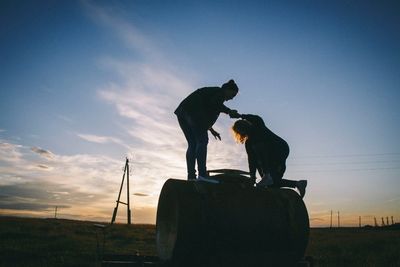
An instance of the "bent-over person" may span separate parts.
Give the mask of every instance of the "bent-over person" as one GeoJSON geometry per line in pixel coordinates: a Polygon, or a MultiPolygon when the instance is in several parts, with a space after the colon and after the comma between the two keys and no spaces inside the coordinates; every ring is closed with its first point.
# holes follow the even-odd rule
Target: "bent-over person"
{"type": "Polygon", "coordinates": [[[286,141],[267,128],[263,120],[260,116],[249,114],[239,115],[241,119],[235,122],[232,128],[236,140],[241,143],[244,143],[248,157],[249,170],[251,179],[255,182],[256,178],[256,170],[262,179],[256,186],[283,187],[297,188],[301,196],[304,197],[307,184],[306,180],[295,181],[286,179],[282,179],[286,169],[286,160],[289,154],[289,146],[286,141]]]}

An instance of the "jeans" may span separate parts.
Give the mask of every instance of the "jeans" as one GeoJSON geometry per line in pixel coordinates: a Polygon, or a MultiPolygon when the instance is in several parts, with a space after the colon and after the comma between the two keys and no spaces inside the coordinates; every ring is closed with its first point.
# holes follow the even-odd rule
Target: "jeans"
{"type": "Polygon", "coordinates": [[[195,164],[197,160],[198,175],[204,177],[207,175],[206,168],[207,151],[208,139],[208,129],[203,129],[197,125],[192,120],[187,114],[181,114],[177,116],[179,124],[183,132],[188,144],[188,147],[186,152],[187,174],[188,179],[195,179],[196,176],[195,164]]]}

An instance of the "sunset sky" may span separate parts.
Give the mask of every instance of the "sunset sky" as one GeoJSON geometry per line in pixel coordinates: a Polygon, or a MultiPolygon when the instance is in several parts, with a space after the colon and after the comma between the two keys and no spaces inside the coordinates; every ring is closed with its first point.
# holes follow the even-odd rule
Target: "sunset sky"
{"type": "MultiPolygon", "coordinates": [[[[191,1],[134,0],[130,1],[0,1],[0,215],[52,217],[57,205],[59,218],[110,221],[122,177],[125,157],[131,160],[131,197],[134,223],[154,223],[158,196],[164,182],[169,178],[186,179],[185,156],[186,142],[173,112],[182,99],[195,89],[206,86],[220,86],[232,77],[240,88],[239,95],[225,104],[232,109],[262,116],[268,127],[287,141],[291,150],[287,163],[286,179],[307,179],[309,183],[304,201],[309,211],[311,226],[330,226],[330,210],[341,212],[341,225],[356,226],[360,215],[364,224],[373,224],[373,218],[392,217],[400,223],[400,24],[400,5],[395,1],[191,1]]],[[[229,130],[234,121],[222,113],[214,128],[221,133],[222,141],[217,141],[210,135],[208,169],[229,168],[247,170],[247,157],[243,145],[235,143],[229,130]]],[[[123,205],[117,218],[121,222],[126,220],[123,205]]]]}

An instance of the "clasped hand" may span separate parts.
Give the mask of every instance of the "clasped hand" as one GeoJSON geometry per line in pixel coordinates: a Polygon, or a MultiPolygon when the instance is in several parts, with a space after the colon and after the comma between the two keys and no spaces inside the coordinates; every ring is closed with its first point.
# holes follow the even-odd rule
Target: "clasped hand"
{"type": "Polygon", "coordinates": [[[241,116],[238,112],[237,110],[231,110],[229,113],[230,118],[240,118],[241,116]]]}

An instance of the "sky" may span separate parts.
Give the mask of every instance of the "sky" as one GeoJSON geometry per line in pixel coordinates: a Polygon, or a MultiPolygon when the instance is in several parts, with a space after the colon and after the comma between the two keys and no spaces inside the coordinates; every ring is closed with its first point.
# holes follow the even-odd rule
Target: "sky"
{"type": "MultiPolygon", "coordinates": [[[[130,161],[130,196],[134,223],[155,223],[158,197],[163,184],[168,178],[186,179],[185,156],[186,142],[173,112],[179,103],[195,89],[207,86],[219,86],[233,78],[241,89],[238,96],[224,104],[240,113],[261,115],[269,128],[289,143],[290,151],[285,179],[308,179],[308,185],[305,200],[312,227],[329,226],[331,212],[341,215],[341,226],[357,226],[361,215],[363,224],[373,224],[375,216],[380,223],[382,216],[400,222],[400,122],[400,15],[400,5],[393,1],[188,1],[135,0],[125,1],[1,1],[0,9],[0,215],[44,217],[53,217],[56,205],[58,218],[104,221],[110,221],[121,182],[126,156],[130,161]]],[[[247,170],[247,156],[243,146],[233,140],[230,128],[234,121],[222,113],[213,128],[221,133],[222,141],[214,140],[210,134],[207,169],[227,168],[247,170]]],[[[117,221],[126,222],[125,206],[120,206],[117,221]]],[[[121,199],[127,199],[124,189],[121,199]]]]}

